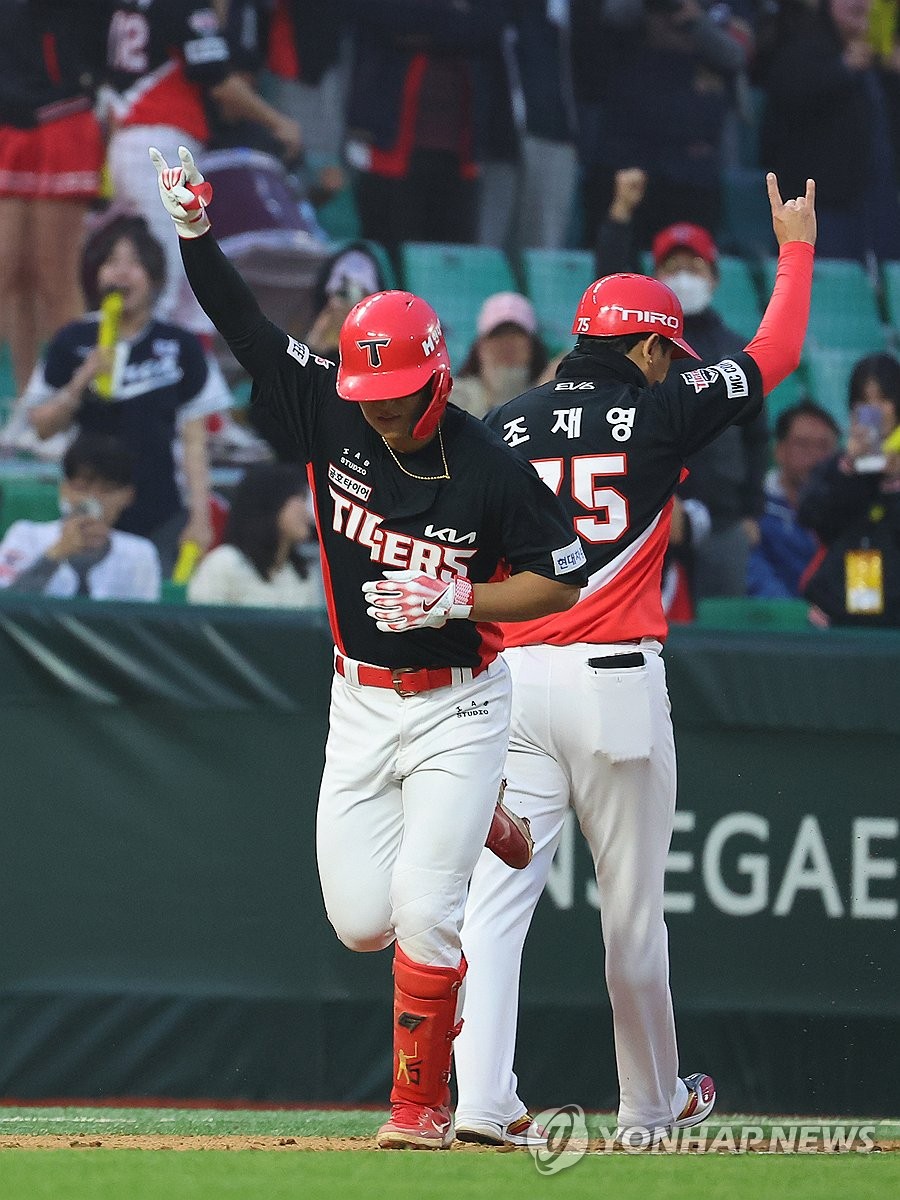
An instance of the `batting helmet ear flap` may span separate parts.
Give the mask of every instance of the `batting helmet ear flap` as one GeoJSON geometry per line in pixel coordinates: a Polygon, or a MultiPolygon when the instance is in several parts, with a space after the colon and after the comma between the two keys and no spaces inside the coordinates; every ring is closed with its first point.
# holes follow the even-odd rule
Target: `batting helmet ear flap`
{"type": "Polygon", "coordinates": [[[423,414],[412,430],[412,437],[419,440],[424,440],[432,436],[437,428],[445,410],[453,384],[452,376],[448,367],[441,366],[435,372],[432,378],[432,398],[423,414]]]}

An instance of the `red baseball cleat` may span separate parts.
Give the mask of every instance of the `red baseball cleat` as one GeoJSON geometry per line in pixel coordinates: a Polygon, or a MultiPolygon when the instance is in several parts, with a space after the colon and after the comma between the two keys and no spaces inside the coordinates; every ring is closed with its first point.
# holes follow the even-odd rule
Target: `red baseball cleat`
{"type": "Polygon", "coordinates": [[[533,857],[534,843],[531,835],[529,819],[509,811],[500,799],[496,804],[489,832],[485,844],[498,858],[511,868],[522,869],[530,863],[533,857]]]}
{"type": "Polygon", "coordinates": [[[449,1148],[454,1138],[454,1127],[449,1108],[445,1106],[430,1107],[405,1101],[391,1103],[391,1119],[380,1128],[376,1137],[376,1144],[381,1149],[407,1149],[444,1150],[449,1148]]]}

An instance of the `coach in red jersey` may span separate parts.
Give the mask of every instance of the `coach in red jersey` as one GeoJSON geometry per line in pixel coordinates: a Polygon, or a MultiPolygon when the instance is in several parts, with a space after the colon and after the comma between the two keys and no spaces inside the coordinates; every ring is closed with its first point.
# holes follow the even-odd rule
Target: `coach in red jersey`
{"type": "Polygon", "coordinates": [[[468,883],[489,828],[505,761],[510,703],[508,670],[500,656],[500,621],[537,619],[573,605],[586,578],[584,552],[563,509],[528,465],[480,422],[448,404],[452,382],[446,344],[436,314],[422,299],[400,290],[376,293],[352,308],[341,329],[339,368],[270,323],[211,235],[204,207],[211,193],[183,147],[180,167],[173,169],[153,150],[164,206],[176,222],[187,274],[198,299],[254,381],[250,408],[260,429],[283,456],[306,464],[315,503],[328,608],[336,649],[326,761],[318,805],[317,857],[327,913],[341,940],[352,949],[375,952],[394,943],[394,1048],[390,1118],[376,1138],[382,1148],[448,1149],[453,1137],[448,1087],[452,1041],[459,1029],[459,994],[465,972],[459,934],[468,883]]]}
{"type": "Polygon", "coordinates": [[[468,1141],[515,1144],[535,1138],[512,1071],[521,948],[571,806],[588,841],[595,864],[620,1087],[618,1138],[627,1145],[650,1146],[668,1131],[703,1121],[715,1102],[715,1085],[706,1073],[680,1076],[668,974],[668,949],[663,910],[664,873],[676,804],[676,759],[661,650],[667,631],[659,586],[675,491],[687,459],[730,425],[759,413],[765,396],[798,365],[808,317],[816,226],[812,180],[804,197],[783,203],[773,174],[766,182],[780,254],[773,293],[758,331],[745,350],[716,362],[692,361],[693,349],[684,341],[682,305],[663,281],[629,273],[604,277],[585,291],[575,316],[576,347],[563,361],[555,378],[497,409],[487,420],[560,497],[586,550],[590,580],[578,603],[564,612],[504,629],[515,690],[506,793],[511,807],[531,820],[536,852],[530,867],[515,873],[482,857],[472,880],[462,942],[469,966],[465,1029],[456,1047],[458,1085],[457,1136],[468,1141]]]}

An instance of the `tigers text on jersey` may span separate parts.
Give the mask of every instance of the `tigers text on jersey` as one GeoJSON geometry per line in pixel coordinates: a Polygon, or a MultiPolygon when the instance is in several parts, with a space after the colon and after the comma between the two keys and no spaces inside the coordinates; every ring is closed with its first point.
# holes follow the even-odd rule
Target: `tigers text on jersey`
{"type": "Polygon", "coordinates": [[[535,472],[479,421],[450,406],[439,429],[451,479],[421,480],[409,477],[441,475],[443,467],[440,439],[436,437],[418,452],[398,456],[405,471],[363,415],[361,402],[343,400],[336,392],[336,364],[317,356],[265,318],[245,283],[227,261],[211,235],[180,242],[187,276],[198,299],[254,381],[250,409],[256,426],[282,458],[306,462],[316,510],[327,605],[335,644],[343,654],[364,662],[391,667],[479,666],[493,660],[502,642],[499,625],[452,619],[442,627],[382,634],[368,615],[361,585],[388,570],[416,570],[448,579],[458,573],[479,584],[526,571],[581,587],[586,580],[583,551],[562,506],[549,495],[535,472]]]}
{"type": "Polygon", "coordinates": [[[209,134],[200,86],[211,87],[223,81],[232,69],[227,42],[213,6],[200,0],[118,0],[113,11],[108,40],[106,97],[118,125],[175,125],[203,142],[209,134]]]}
{"type": "Polygon", "coordinates": [[[563,501],[587,554],[589,583],[575,607],[539,620],[504,626],[506,645],[594,643],[612,643],[650,637],[663,640],[667,631],[660,593],[662,564],[669,536],[673,494],[688,456],[713,440],[729,424],[760,409],[763,400],[761,376],[752,358],[742,352],[716,363],[698,364],[679,372],[692,360],[675,360],[664,383],[650,386],[636,364],[622,354],[597,345],[585,350],[580,343],[564,360],[555,379],[516,398],[489,415],[486,421],[517,453],[530,460],[548,487],[563,501]]]}

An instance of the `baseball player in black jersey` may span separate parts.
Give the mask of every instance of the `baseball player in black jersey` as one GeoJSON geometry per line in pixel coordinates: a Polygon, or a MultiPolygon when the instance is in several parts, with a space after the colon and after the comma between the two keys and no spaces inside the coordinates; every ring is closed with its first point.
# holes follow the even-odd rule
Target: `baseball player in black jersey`
{"type": "Polygon", "coordinates": [[[316,509],[327,601],[336,650],[328,742],[318,810],[317,853],[326,911],[342,942],[359,951],[381,950],[394,942],[394,1048],[391,1117],[378,1134],[379,1147],[445,1149],[453,1139],[448,1086],[452,1041],[459,1029],[459,992],[465,972],[459,934],[467,887],[491,822],[505,759],[510,701],[509,674],[501,658],[499,621],[536,619],[572,606],[586,578],[583,550],[562,508],[529,465],[508,451],[498,436],[447,402],[451,384],[449,360],[438,320],[426,302],[406,292],[378,292],[352,309],[341,330],[339,369],[271,324],[208,232],[209,190],[185,149],[174,170],[153,150],[163,203],[177,225],[187,275],[202,306],[253,378],[252,409],[256,422],[282,456],[306,462],[316,509]]]}
{"type": "Polygon", "coordinates": [[[686,458],[713,440],[726,426],[759,413],[765,395],[798,365],[809,311],[815,225],[813,184],[803,198],[782,203],[774,175],[767,183],[780,254],[773,294],[759,329],[744,351],[714,363],[671,362],[693,354],[683,337],[683,309],[672,291],[661,281],[629,273],[602,278],[584,293],[575,318],[576,347],[563,361],[554,380],[507,403],[487,419],[509,445],[534,465],[550,489],[562,498],[586,550],[590,580],[578,603],[564,612],[504,629],[514,686],[507,796],[510,805],[530,819],[536,847],[532,865],[517,873],[483,855],[474,873],[462,931],[468,965],[465,1029],[456,1046],[458,1138],[491,1144],[525,1144],[535,1135],[513,1073],[518,980],[522,945],[571,806],[594,857],[620,1088],[618,1139],[637,1148],[654,1144],[670,1129],[695,1125],[709,1114],[715,1101],[715,1083],[703,1072],[679,1077],[664,915],[664,874],[675,808],[676,759],[661,649],[667,631],[659,582],[675,492],[686,458]]]}

